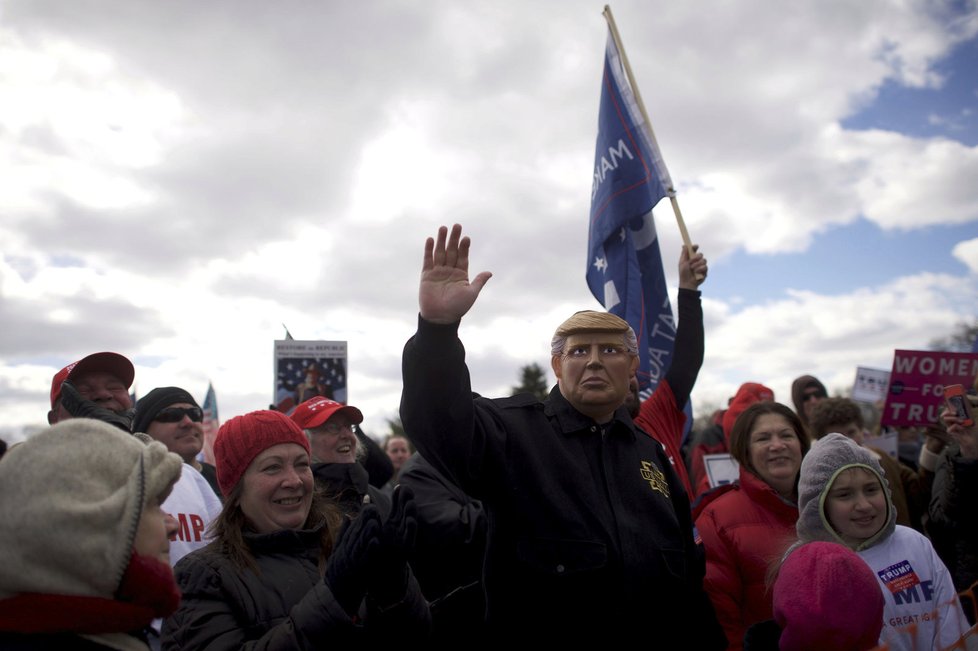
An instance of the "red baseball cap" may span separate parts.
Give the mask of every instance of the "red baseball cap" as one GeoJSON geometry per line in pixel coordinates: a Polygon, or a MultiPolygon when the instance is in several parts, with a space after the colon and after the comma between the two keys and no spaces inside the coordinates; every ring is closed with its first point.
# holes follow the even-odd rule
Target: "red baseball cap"
{"type": "Polygon", "coordinates": [[[115,376],[123,382],[128,390],[132,386],[135,374],[135,370],[132,362],[122,355],[112,352],[102,352],[89,355],[80,360],[66,366],[53,376],[50,396],[52,410],[60,398],[61,388],[64,381],[76,378],[87,373],[96,372],[106,372],[115,376]]]}
{"type": "Polygon", "coordinates": [[[321,426],[336,413],[343,412],[353,423],[358,424],[363,421],[362,412],[355,407],[346,405],[324,397],[315,397],[298,405],[289,417],[303,429],[309,429],[321,426]]]}

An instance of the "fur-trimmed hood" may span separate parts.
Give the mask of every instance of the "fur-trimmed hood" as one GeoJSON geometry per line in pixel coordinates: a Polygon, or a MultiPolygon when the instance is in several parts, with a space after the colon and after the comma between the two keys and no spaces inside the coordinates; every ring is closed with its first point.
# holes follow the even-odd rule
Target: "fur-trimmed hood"
{"type": "Polygon", "coordinates": [[[887,501],[887,517],[885,525],[874,535],[859,545],[855,551],[869,548],[893,533],[896,525],[896,515],[889,484],[878,460],[874,454],[841,434],[831,433],[814,443],[802,462],[799,481],[799,516],[796,527],[800,543],[822,541],[846,544],[829,523],[825,510],[825,502],[828,490],[841,472],[851,468],[863,468],[873,473],[881,481],[887,501]]]}

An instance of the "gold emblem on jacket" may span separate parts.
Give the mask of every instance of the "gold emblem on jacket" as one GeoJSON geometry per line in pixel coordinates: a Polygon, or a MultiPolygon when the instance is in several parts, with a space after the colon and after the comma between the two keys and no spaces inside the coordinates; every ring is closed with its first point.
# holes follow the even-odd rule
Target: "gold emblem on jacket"
{"type": "Polygon", "coordinates": [[[664,474],[655,466],[650,461],[641,461],[641,474],[643,479],[648,481],[652,490],[660,492],[667,498],[670,496],[669,488],[664,474]]]}

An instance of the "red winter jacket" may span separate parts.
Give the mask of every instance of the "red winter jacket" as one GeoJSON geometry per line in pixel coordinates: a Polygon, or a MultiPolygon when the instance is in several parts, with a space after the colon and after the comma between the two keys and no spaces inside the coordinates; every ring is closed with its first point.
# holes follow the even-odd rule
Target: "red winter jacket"
{"type": "Polygon", "coordinates": [[[795,524],[798,517],[797,506],[785,502],[772,487],[741,466],[739,483],[719,487],[702,502],[695,524],[706,552],[706,573],[704,585],[727,637],[730,649],[741,650],[745,631],[752,624],[773,618],[773,596],[766,583],[768,569],[772,563],[777,563],[790,544],[796,539],[795,524]]]}

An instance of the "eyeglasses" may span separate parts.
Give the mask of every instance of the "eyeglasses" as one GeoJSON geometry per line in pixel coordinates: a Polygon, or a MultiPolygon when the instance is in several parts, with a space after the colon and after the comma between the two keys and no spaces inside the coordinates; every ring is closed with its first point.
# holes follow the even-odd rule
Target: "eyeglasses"
{"type": "Polygon", "coordinates": [[[807,402],[813,398],[822,399],[827,397],[825,393],[819,390],[810,392],[806,392],[802,394],[802,403],[807,402]]]}
{"type": "Polygon", "coordinates": [[[345,430],[348,430],[356,434],[356,425],[351,423],[341,424],[333,422],[328,422],[314,429],[317,431],[327,433],[331,435],[336,435],[345,430]]]}
{"type": "Polygon", "coordinates": [[[172,407],[161,410],[153,420],[157,422],[169,423],[178,422],[182,420],[184,416],[188,416],[192,422],[202,422],[203,416],[202,410],[197,407],[184,408],[180,407],[172,407]]]}

